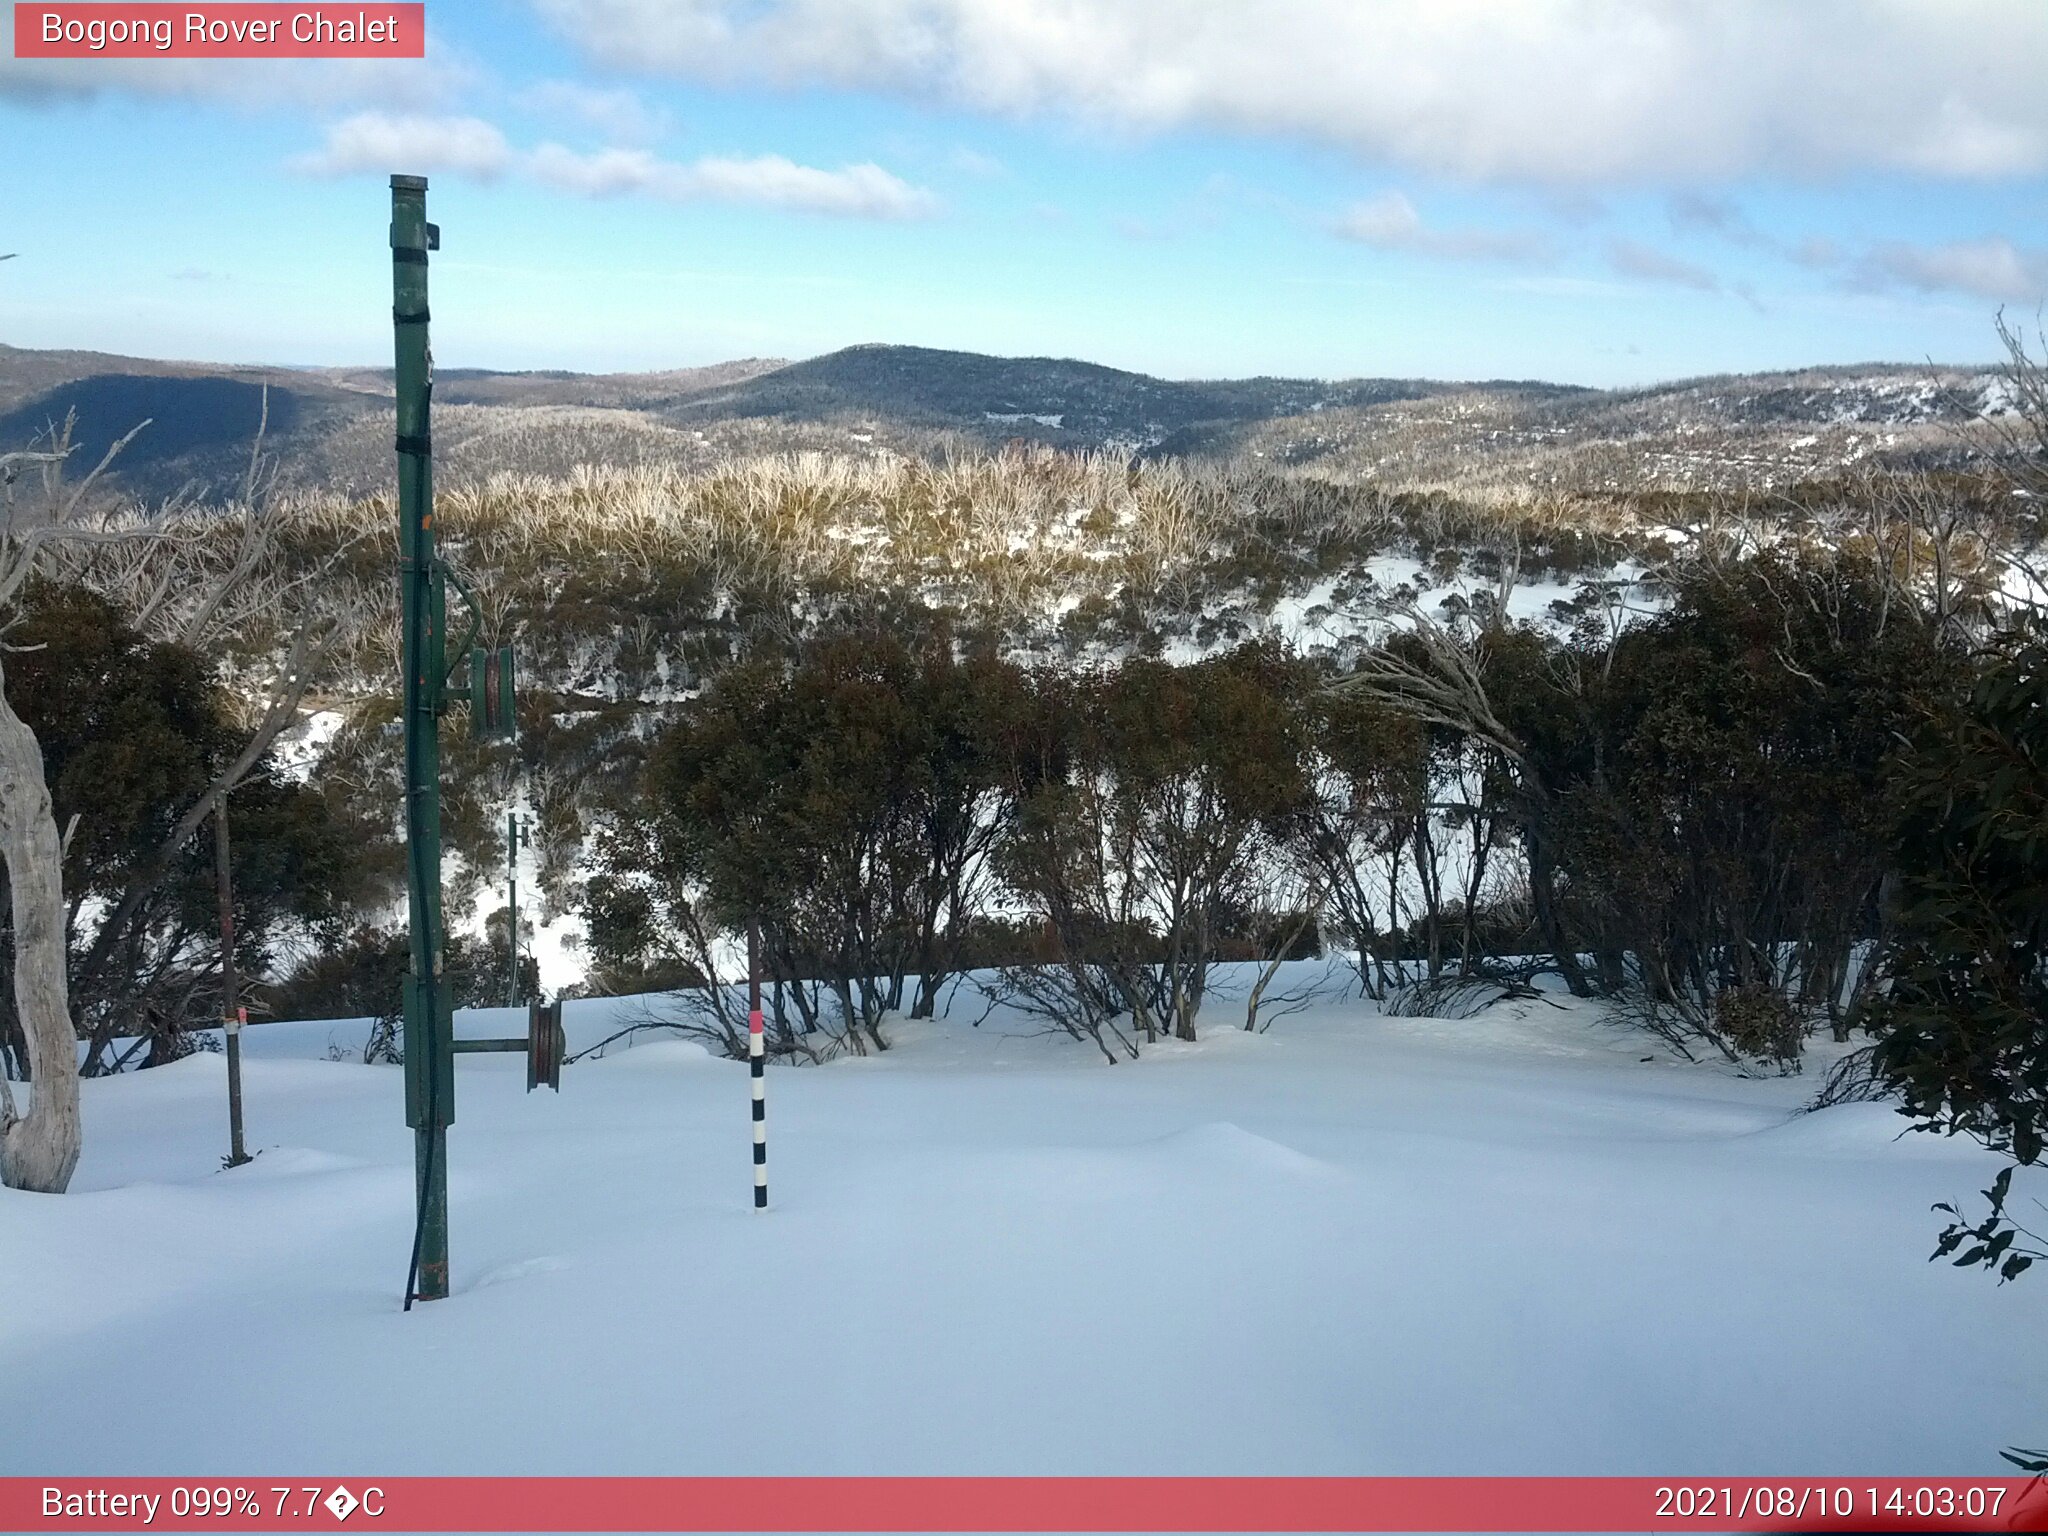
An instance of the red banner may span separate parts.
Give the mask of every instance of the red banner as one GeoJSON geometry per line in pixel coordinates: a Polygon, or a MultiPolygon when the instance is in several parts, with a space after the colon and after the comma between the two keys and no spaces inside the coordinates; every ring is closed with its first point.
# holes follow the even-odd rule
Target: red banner
{"type": "Polygon", "coordinates": [[[680,1531],[1531,1532],[2048,1531],[2048,1490],[2034,1479],[1317,1478],[1148,1477],[266,1478],[236,1479],[0,1478],[0,1529],[11,1531],[680,1531]]]}
{"type": "Polygon", "coordinates": [[[350,4],[205,3],[193,5],[149,3],[14,4],[14,56],[22,58],[422,58],[425,50],[424,3],[363,3],[350,4]]]}

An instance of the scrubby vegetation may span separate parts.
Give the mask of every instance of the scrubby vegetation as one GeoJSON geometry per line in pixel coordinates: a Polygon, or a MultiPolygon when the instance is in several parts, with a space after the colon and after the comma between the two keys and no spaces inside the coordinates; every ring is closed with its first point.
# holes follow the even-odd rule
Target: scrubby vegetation
{"type": "MultiPolygon", "coordinates": [[[[1179,1033],[1190,1026],[1211,935],[1258,930],[1311,905],[1356,954],[1361,985],[1382,993],[1412,960],[1434,974],[1547,953],[1573,986],[1633,995],[1653,1028],[1741,1056],[1780,1054],[1802,1020],[1849,1028],[1875,975],[1859,964],[1885,869],[1884,774],[1925,695],[1957,676],[1959,650],[1993,623],[2035,529],[1981,477],[1841,479],[1765,505],[1750,498],[1461,500],[1267,472],[1030,451],[962,460],[775,458],[690,476],[666,467],[621,468],[552,482],[507,475],[441,497],[449,549],[493,603],[487,619],[522,651],[522,739],[511,749],[449,736],[447,822],[457,908],[498,860],[502,810],[516,798],[538,813],[547,912],[575,904],[595,847],[649,834],[618,813],[653,801],[646,775],[675,768],[675,734],[726,708],[735,740],[785,742],[787,761],[838,749],[833,705],[801,706],[826,659],[883,670],[874,697],[909,705],[942,659],[1011,701],[954,705],[1011,722],[1066,711],[1041,748],[1064,764],[1066,802],[1025,795],[1012,741],[1007,843],[977,825],[968,863],[985,883],[1003,871],[1007,904],[920,916],[960,941],[992,920],[1035,923],[1035,962],[1091,924],[1091,945],[1128,937],[1120,983],[1075,971],[1081,1017],[1179,1033]],[[1220,766],[1201,757],[1235,734],[1292,754],[1238,844],[1260,850],[1236,873],[1197,870],[1162,910],[1118,865],[1087,872],[1073,860],[1083,823],[1153,863],[1142,797],[1088,799],[1092,788],[1138,782],[1115,742],[1168,744],[1203,720],[1165,781],[1213,788],[1220,766]],[[1207,717],[1254,655],[1268,672],[1246,698],[1278,716],[1207,717]],[[1518,596],[1536,579],[1568,594],[1532,610],[1518,596]],[[907,648],[888,662],[859,648],[885,632],[907,648]],[[1268,887],[1256,914],[1234,887],[1268,887]]],[[[277,572],[318,572],[299,592],[329,636],[311,701],[335,718],[314,779],[396,831],[388,503],[288,499],[268,521],[277,572]]],[[[846,975],[886,978],[862,1015],[901,1005],[902,976],[946,974],[927,938],[904,950],[882,932],[902,914],[857,924],[846,975]]],[[[701,954],[664,957],[600,949],[596,984],[710,974],[710,930],[701,954]]],[[[236,522],[187,511],[160,527],[192,560],[231,561],[236,522]]],[[[276,628],[252,625],[217,653],[217,678],[229,687],[275,658],[276,628]]],[[[88,578],[117,601],[144,602],[162,563],[141,557],[88,578]]],[[[828,947],[816,935],[784,945],[792,978],[828,947]]],[[[816,820],[803,803],[777,813],[784,847],[816,820]]]]}
{"type": "MultiPolygon", "coordinates": [[[[187,645],[143,636],[108,600],[82,587],[32,584],[7,635],[9,702],[39,737],[56,822],[64,831],[65,948],[69,961],[69,997],[86,1073],[112,1069],[144,1053],[152,1064],[184,1054],[187,1032],[218,1023],[219,929],[212,830],[181,838],[171,836],[247,741],[234,701],[207,660],[187,645]]],[[[312,944],[337,938],[349,916],[388,888],[396,866],[379,815],[326,785],[297,781],[266,751],[241,775],[233,794],[236,960],[242,973],[261,976],[312,944]]],[[[23,1031],[10,994],[0,996],[0,1064],[16,1068],[27,1059],[23,1031]]],[[[0,935],[0,964],[13,965],[11,929],[0,935]]]]}
{"type": "MultiPolygon", "coordinates": [[[[888,449],[737,458],[694,472],[658,455],[564,475],[457,477],[438,502],[447,552],[489,596],[485,638],[518,644],[524,690],[516,745],[446,737],[449,900],[463,911],[500,866],[507,805],[535,818],[541,919],[580,918],[591,990],[674,990],[676,1012],[728,1050],[744,1043],[729,991],[751,935],[771,987],[778,1049],[799,1057],[885,1048],[892,1013],[926,1014],[967,969],[1015,1005],[1117,1057],[1204,1027],[1215,964],[1324,952],[1368,995],[1447,1015],[1550,971],[1575,993],[1604,996],[1682,1050],[1761,1070],[1794,1071],[1813,1032],[1884,1034],[1882,1065],[1922,1114],[2022,1150],[2028,1118],[1982,1097],[1978,1065],[2005,1085],[2011,1050],[1956,1022],[1975,967],[2000,977],[2024,1036],[2039,963],[1996,945],[2039,870],[2006,802],[1940,812],[2002,829],[1978,854],[1926,841],[1933,783],[2016,752],[2039,547],[2038,444],[2017,440],[1989,460],[1937,472],[1829,474],[1779,492],[1399,485],[1259,462],[1181,462],[1023,446],[929,458],[888,449]],[[1987,896],[1978,857],[2018,859],[2011,898],[1987,896]],[[1976,929],[1938,914],[1963,889],[1976,929]]],[[[54,644],[8,670],[24,711],[42,710],[38,669],[84,668],[159,745],[113,789],[151,829],[189,825],[222,751],[284,697],[324,722],[303,744],[268,739],[237,784],[251,804],[245,964],[293,1011],[382,1011],[393,967],[390,854],[398,828],[389,501],[291,492],[251,467],[243,505],[103,518],[107,537],[46,561],[37,604],[92,605],[119,661],[54,644]],[[164,667],[190,720],[160,729],[119,699],[164,667]],[[258,590],[197,646],[177,638],[230,576],[258,590]]],[[[85,823],[66,859],[79,936],[73,996],[95,1059],[138,1030],[160,1057],[207,1011],[201,850],[154,863],[147,901],[93,885],[120,820],[85,823]]],[[[510,937],[499,920],[470,939],[478,1000],[501,993],[510,937]]],[[[57,706],[47,709],[53,792],[78,799],[57,706]]],[[[1242,1018],[1257,1029],[1279,1004],[1259,983],[1242,1018]]],[[[2032,792],[1985,769],[1999,795],[2032,792]]]]}
{"type": "Polygon", "coordinates": [[[1676,571],[1664,611],[1604,635],[1511,624],[1494,611],[1415,622],[1354,657],[1305,657],[1270,639],[1179,665],[1137,656],[1114,668],[959,650],[942,625],[907,643],[897,632],[860,627],[801,648],[794,660],[727,670],[660,737],[625,812],[612,816],[590,909],[596,951],[621,976],[727,977],[745,927],[762,932],[769,978],[792,988],[807,1032],[838,997],[831,1037],[881,1046],[880,1017],[905,1004],[905,977],[944,978],[956,962],[936,941],[997,920],[1013,924],[1006,992],[1064,1028],[1115,1045],[1171,1033],[1190,1039],[1214,961],[1265,956],[1306,927],[1353,953],[1359,986],[1376,996],[1412,977],[1560,975],[1573,992],[1614,996],[1679,1048],[1789,1069],[1809,1032],[1867,1029],[1886,969],[1867,962],[1889,919],[1885,887],[1917,759],[1903,747],[1922,720],[1950,715],[1969,691],[1965,635],[1859,555],[1762,552],[1676,571]]]}

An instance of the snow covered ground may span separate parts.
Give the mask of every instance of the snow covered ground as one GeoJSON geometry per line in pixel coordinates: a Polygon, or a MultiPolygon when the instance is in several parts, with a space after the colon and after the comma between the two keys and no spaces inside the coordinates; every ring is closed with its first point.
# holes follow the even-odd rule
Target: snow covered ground
{"type": "MultiPolygon", "coordinates": [[[[88,1145],[72,1195],[0,1194],[0,1474],[499,1473],[1284,1473],[1996,1474],[1999,1446],[2042,1443],[2042,1288],[1929,1265],[1934,1200],[1972,1197],[1997,1165],[1972,1147],[1916,1135],[1882,1104],[1796,1113],[1817,1085],[1681,1064],[1590,1010],[1516,1001],[1462,1022],[1381,1018],[1360,1002],[1329,1002],[1251,1037],[1219,1001],[1204,1039],[1120,1064],[999,1015],[976,1029],[959,1021],[895,1025],[888,1055],[770,1072],[771,1211],[751,1211],[746,1068],[661,1040],[567,1067],[561,1094],[524,1095],[520,1057],[463,1056],[451,1150],[453,1298],[400,1313],[411,1216],[411,1153],[397,1069],[323,1058],[360,1026],[278,1025],[252,1031],[245,1081],[253,1165],[224,1173],[224,1062],[217,1054],[85,1085],[88,1145]]],[[[607,1032],[627,1004],[570,1004],[572,1047],[607,1032]]],[[[464,1033],[506,1032],[511,1015],[473,1014],[464,1033]]]]}

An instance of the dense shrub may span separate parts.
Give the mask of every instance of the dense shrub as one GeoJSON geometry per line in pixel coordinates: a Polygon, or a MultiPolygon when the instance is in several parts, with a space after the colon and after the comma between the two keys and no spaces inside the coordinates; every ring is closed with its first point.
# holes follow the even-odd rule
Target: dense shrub
{"type": "MultiPolygon", "coordinates": [[[[8,634],[8,698],[39,738],[57,826],[69,830],[64,867],[70,1002],[90,1072],[134,1052],[112,1044],[123,1037],[145,1041],[151,1062],[180,1055],[185,1030],[218,1023],[221,995],[215,848],[209,819],[181,843],[166,842],[248,740],[208,657],[140,634],[116,604],[84,588],[45,585],[30,589],[8,634]]],[[[346,924],[357,905],[375,896],[389,867],[380,833],[324,788],[294,781],[268,755],[254,763],[233,789],[230,804],[237,967],[244,976],[262,976],[292,936],[326,938],[346,924]]],[[[0,995],[0,1057],[17,1053],[19,1037],[11,991],[0,995]]],[[[0,933],[0,953],[11,962],[10,939],[0,933]]]]}
{"type": "Polygon", "coordinates": [[[1676,1041],[1790,1067],[1816,1023],[1846,1036],[1866,1015],[1880,969],[1859,962],[1878,938],[1901,740],[1957,696],[1961,665],[1945,632],[1856,554],[1706,560],[1673,575],[1669,607],[1635,623],[1559,636],[1486,610],[1396,631],[1340,674],[1265,642],[1185,665],[1139,653],[1115,665],[1022,667],[965,649],[930,620],[831,632],[783,660],[727,670],[650,749],[631,812],[614,818],[585,907],[601,975],[732,978],[736,942],[750,927],[798,1025],[879,1049],[890,1010],[930,1011],[943,980],[965,963],[1004,968],[1013,1000],[1095,1040],[1190,1035],[1218,959],[1264,960],[1330,934],[1354,955],[1360,986],[1376,995],[1418,975],[1524,977],[1548,965],[1579,993],[1631,994],[1644,1018],[1676,1041]]]}
{"type": "Polygon", "coordinates": [[[1983,661],[1966,702],[1929,720],[1904,763],[1893,938],[1886,964],[1891,989],[1881,1011],[1880,1072],[1901,1091],[1907,1111],[1932,1128],[1971,1136],[2027,1165],[2042,1160],[2048,1112],[2048,643],[2037,630],[1983,661]]]}

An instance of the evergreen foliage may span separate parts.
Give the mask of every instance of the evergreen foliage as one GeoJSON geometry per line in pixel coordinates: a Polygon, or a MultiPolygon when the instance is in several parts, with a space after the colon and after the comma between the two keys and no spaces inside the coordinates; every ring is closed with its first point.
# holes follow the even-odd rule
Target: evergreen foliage
{"type": "MultiPolygon", "coordinates": [[[[2048,1110],[2048,637],[2036,626],[1984,656],[1965,701],[1930,718],[1902,765],[1893,944],[1877,1064],[1921,1129],[1970,1136],[2024,1166],[2042,1162],[2048,1110]]],[[[1954,1263],[1998,1268],[2009,1279],[2042,1254],[2010,1250],[2023,1231],[2004,1214],[2010,1168],[1987,1193],[1991,1211],[1982,1223],[1967,1223],[1953,1208],[1936,1257],[1973,1242],[1954,1263]]]]}
{"type": "MultiPolygon", "coordinates": [[[[72,1014],[92,1071],[134,1052],[116,1039],[144,1041],[153,1062],[183,1053],[182,1032],[219,1019],[219,919],[213,841],[204,829],[164,863],[159,856],[163,840],[244,742],[208,661],[185,648],[141,636],[114,604],[82,587],[42,584],[28,591],[7,637],[9,698],[40,739],[57,825],[70,830],[64,862],[72,1014]]],[[[377,886],[377,836],[335,798],[289,778],[265,758],[233,788],[231,806],[237,964],[244,975],[262,975],[289,938],[333,935],[377,886]]],[[[0,998],[0,1041],[19,1040],[10,1002],[0,998]]]]}

